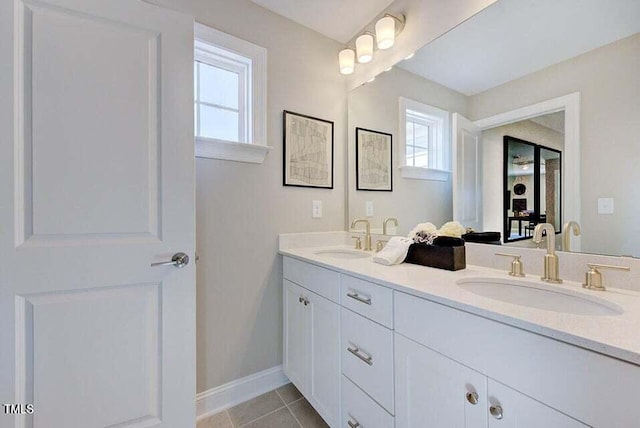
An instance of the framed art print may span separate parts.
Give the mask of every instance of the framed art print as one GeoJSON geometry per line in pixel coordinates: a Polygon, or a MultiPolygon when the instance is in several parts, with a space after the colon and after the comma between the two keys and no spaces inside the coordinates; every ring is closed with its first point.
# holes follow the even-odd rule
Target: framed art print
{"type": "Polygon", "coordinates": [[[361,128],[356,128],[356,190],[381,191],[392,191],[392,134],[361,128]]]}
{"type": "Polygon", "coordinates": [[[309,187],[333,189],[333,155],[334,123],[329,121],[284,110],[283,114],[284,156],[284,162],[283,185],[288,186],[309,187]]]}

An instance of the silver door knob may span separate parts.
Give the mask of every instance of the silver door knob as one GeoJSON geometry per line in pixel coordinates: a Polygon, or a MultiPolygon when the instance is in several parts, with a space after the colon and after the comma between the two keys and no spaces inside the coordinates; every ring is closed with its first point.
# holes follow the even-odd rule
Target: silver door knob
{"type": "Polygon", "coordinates": [[[187,254],[179,252],[172,256],[171,261],[160,262],[152,263],[150,267],[162,266],[166,266],[171,265],[180,268],[187,266],[189,262],[189,258],[187,254]]]}
{"type": "Polygon", "coordinates": [[[501,406],[497,405],[498,406],[490,406],[489,411],[489,412],[494,418],[499,420],[503,418],[503,410],[501,406]]]}

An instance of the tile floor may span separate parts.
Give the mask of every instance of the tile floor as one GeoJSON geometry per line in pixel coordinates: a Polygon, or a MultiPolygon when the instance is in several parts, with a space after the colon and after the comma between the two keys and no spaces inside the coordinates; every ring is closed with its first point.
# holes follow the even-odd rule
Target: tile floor
{"type": "Polygon", "coordinates": [[[197,428],[322,428],[328,428],[328,426],[292,383],[284,386],[202,420],[197,424],[197,428]]]}

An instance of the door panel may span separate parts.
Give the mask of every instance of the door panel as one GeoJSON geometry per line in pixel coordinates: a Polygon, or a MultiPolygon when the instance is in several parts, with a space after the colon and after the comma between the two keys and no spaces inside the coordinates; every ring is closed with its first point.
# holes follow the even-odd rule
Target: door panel
{"type": "Polygon", "coordinates": [[[0,127],[0,260],[0,343],[0,363],[0,386],[0,403],[34,403],[33,415],[0,416],[0,426],[85,428],[110,426],[155,427],[193,426],[195,415],[195,263],[178,270],[174,266],[150,267],[151,262],[168,260],[176,252],[186,252],[193,260],[195,239],[193,125],[193,18],[139,1],[58,0],[36,1],[14,0],[0,2],[0,41],[0,117],[12,119],[0,127]]]}
{"type": "Polygon", "coordinates": [[[482,164],[482,137],[481,130],[460,114],[454,113],[452,117],[454,165],[453,178],[453,218],[467,227],[472,227],[479,231],[483,231],[483,202],[482,193],[483,189],[482,164]]]}
{"type": "Polygon", "coordinates": [[[538,428],[542,427],[563,428],[586,428],[587,426],[549,407],[506,386],[491,379],[488,380],[489,400],[490,406],[499,406],[502,410],[502,418],[498,419],[492,416],[489,417],[489,428],[538,428]]]}
{"type": "Polygon", "coordinates": [[[339,349],[340,343],[340,306],[318,295],[307,292],[310,303],[308,310],[310,322],[310,371],[311,379],[309,401],[330,426],[336,426],[339,422],[340,396],[340,353],[339,349]]]}
{"type": "Polygon", "coordinates": [[[420,428],[429,427],[438,428],[442,427],[453,428],[487,428],[487,393],[486,377],[398,334],[394,334],[395,342],[396,386],[396,428],[420,428]],[[470,392],[477,392],[477,404],[471,404],[465,396],[470,392]]]}
{"type": "Polygon", "coordinates": [[[308,392],[308,379],[309,363],[307,347],[307,338],[309,331],[309,325],[306,306],[299,300],[306,294],[310,293],[288,280],[284,280],[284,364],[283,362],[285,374],[303,394],[308,392]]]}

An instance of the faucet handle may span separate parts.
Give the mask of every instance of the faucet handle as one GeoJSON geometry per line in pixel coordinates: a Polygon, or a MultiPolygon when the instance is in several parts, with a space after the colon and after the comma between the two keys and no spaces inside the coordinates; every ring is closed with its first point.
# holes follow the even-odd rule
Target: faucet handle
{"type": "Polygon", "coordinates": [[[513,259],[511,263],[511,269],[509,273],[510,276],[521,277],[525,276],[523,265],[521,261],[521,255],[506,253],[494,253],[498,256],[508,257],[512,257],[513,259]]]}
{"type": "Polygon", "coordinates": [[[630,267],[600,264],[588,263],[587,265],[589,269],[585,277],[585,283],[582,284],[583,288],[591,289],[592,290],[605,291],[606,287],[602,285],[602,273],[597,269],[605,269],[625,271],[630,271],[630,267]]]}
{"type": "Polygon", "coordinates": [[[352,239],[355,239],[355,249],[360,250],[362,249],[362,244],[361,237],[359,236],[352,236],[352,239]]]}
{"type": "Polygon", "coordinates": [[[376,243],[376,252],[379,252],[383,250],[385,245],[388,241],[389,240],[378,240],[376,243]]]}

